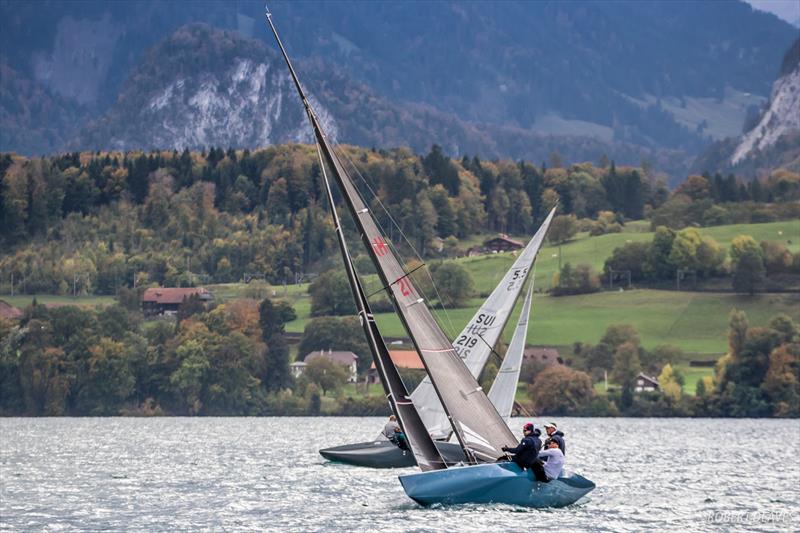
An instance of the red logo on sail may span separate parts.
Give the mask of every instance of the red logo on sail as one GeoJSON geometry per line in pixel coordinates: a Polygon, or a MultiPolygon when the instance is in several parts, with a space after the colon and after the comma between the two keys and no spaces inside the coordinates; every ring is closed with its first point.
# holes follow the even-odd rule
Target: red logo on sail
{"type": "Polygon", "coordinates": [[[384,256],[389,250],[387,244],[378,236],[376,236],[372,243],[376,253],[379,256],[384,256]]]}

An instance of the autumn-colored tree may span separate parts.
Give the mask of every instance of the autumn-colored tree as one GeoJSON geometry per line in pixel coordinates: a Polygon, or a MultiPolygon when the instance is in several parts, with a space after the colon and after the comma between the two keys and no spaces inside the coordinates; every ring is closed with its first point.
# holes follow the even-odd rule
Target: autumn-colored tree
{"type": "Polygon", "coordinates": [[[76,378],[74,365],[68,359],[63,349],[53,346],[52,327],[46,319],[35,318],[28,322],[23,340],[18,349],[19,378],[27,413],[33,415],[47,415],[56,416],[65,414],[67,409],[67,399],[72,385],[76,378]]]}
{"type": "Polygon", "coordinates": [[[228,301],[224,305],[224,311],[227,323],[231,331],[237,331],[254,340],[261,340],[261,331],[259,321],[258,301],[250,298],[247,299],[236,299],[228,301]]]}
{"type": "Polygon", "coordinates": [[[86,412],[96,415],[112,415],[119,414],[119,410],[123,403],[130,398],[135,388],[135,377],[131,368],[125,345],[108,337],[102,337],[95,345],[89,348],[88,375],[78,397],[79,407],[86,412]]]}
{"type": "Polygon", "coordinates": [[[594,398],[594,392],[591,379],[586,373],[574,370],[562,365],[553,365],[539,373],[534,383],[530,388],[530,394],[537,413],[552,415],[565,415],[576,414],[594,398]]]}
{"type": "Polygon", "coordinates": [[[800,380],[797,376],[800,372],[800,345],[795,343],[782,345],[774,349],[770,355],[768,369],[761,388],[769,397],[775,406],[775,412],[776,416],[797,417],[800,413],[800,380]]]}
{"type": "Polygon", "coordinates": [[[674,402],[680,401],[682,394],[682,379],[670,364],[665,364],[658,378],[659,387],[663,394],[669,398],[674,402]]]}
{"type": "Polygon", "coordinates": [[[572,215],[560,215],[553,218],[548,233],[548,241],[555,243],[562,243],[568,241],[576,234],[578,229],[576,216],[572,215]]]}
{"type": "Polygon", "coordinates": [[[347,381],[348,374],[345,366],[334,361],[326,357],[317,357],[307,363],[302,376],[309,382],[316,384],[322,391],[324,396],[330,391],[335,391],[341,388],[347,381]]]}
{"type": "Polygon", "coordinates": [[[675,189],[675,194],[683,194],[695,201],[705,199],[709,197],[711,192],[711,187],[708,181],[705,177],[697,175],[691,175],[675,189]]]}

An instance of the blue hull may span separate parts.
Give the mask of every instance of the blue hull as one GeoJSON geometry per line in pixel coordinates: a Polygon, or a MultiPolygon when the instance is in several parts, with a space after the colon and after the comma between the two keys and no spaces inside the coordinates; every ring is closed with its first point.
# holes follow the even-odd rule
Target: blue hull
{"type": "Polygon", "coordinates": [[[551,507],[562,507],[571,505],[595,488],[595,483],[576,474],[545,483],[537,482],[531,470],[522,471],[516,464],[509,462],[465,466],[398,476],[407,495],[421,505],[479,503],[498,503],[538,508],[551,507]]]}

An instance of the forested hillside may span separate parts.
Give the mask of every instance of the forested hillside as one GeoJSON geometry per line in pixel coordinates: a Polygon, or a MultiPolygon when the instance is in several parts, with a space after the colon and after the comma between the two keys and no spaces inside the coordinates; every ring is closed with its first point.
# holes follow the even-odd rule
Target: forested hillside
{"type": "MultiPolygon", "coordinates": [[[[145,285],[180,286],[258,278],[277,284],[291,282],[306,273],[324,271],[335,259],[335,244],[321,187],[319,167],[311,145],[287,145],[249,152],[217,149],[200,152],[76,153],[30,159],[9,155],[1,156],[0,218],[3,250],[0,256],[0,287],[30,293],[116,294],[118,288],[145,285]]],[[[617,230],[621,221],[651,217],[654,223],[678,229],[691,224],[712,225],[795,218],[800,177],[784,170],[765,180],[745,184],[730,176],[691,177],[672,194],[647,169],[585,164],[548,168],[525,162],[483,161],[476,157],[452,160],[437,145],[423,157],[402,149],[388,151],[346,147],[340,151],[389,236],[401,252],[413,258],[412,247],[425,257],[463,254],[478,234],[507,233],[529,236],[547,211],[557,203],[561,214],[595,223],[597,234],[617,230]],[[434,243],[435,238],[445,239],[444,248],[434,243]]]]}
{"type": "MultiPolygon", "coordinates": [[[[16,317],[0,319],[0,413],[33,415],[188,414],[373,414],[385,411],[385,397],[354,388],[344,395],[344,372],[335,365],[309,365],[308,374],[294,380],[289,373],[289,357],[332,347],[357,352],[362,378],[369,364],[357,323],[350,315],[350,293],[343,282],[314,147],[294,144],[254,150],[69,153],[39,158],[0,154],[0,294],[26,308],[16,317]],[[218,298],[210,307],[190,298],[181,303],[175,320],[145,318],[139,308],[144,287],[191,286],[242,281],[235,285],[219,285],[218,298]],[[19,294],[71,295],[69,303],[94,302],[89,295],[117,295],[106,307],[27,305],[19,294]],[[303,334],[297,349],[287,347],[285,329],[303,334]],[[277,286],[317,274],[313,283],[284,287],[279,301],[277,286]]],[[[601,305],[605,320],[640,308],[630,300],[551,303],[602,289],[598,268],[615,288],[624,283],[613,272],[626,272],[627,288],[674,283],[676,272],[687,274],[682,287],[753,293],[765,289],[784,291],[800,270],[794,225],[763,227],[755,240],[735,226],[723,226],[718,240],[694,227],[799,219],[800,176],[782,169],[763,180],[744,182],[731,175],[690,176],[671,193],[649,168],[618,167],[613,161],[567,165],[553,158],[548,166],[504,160],[451,159],[436,145],[423,156],[405,149],[375,150],[344,146],[338,150],[401,256],[413,261],[419,252],[440,289],[433,304],[449,306],[456,321],[462,320],[513,258],[504,254],[447,261],[499,232],[529,237],[552,205],[560,206],[549,236],[552,245],[540,259],[540,275],[553,276],[550,284],[537,281],[537,290],[551,290],[548,305],[590,321],[593,306],[601,305]]],[[[650,315],[640,326],[653,337],[642,341],[628,329],[612,325],[597,345],[598,327],[583,335],[561,331],[559,342],[573,342],[570,366],[554,376],[532,366],[523,376],[528,384],[543,376],[529,396],[533,404],[563,414],[794,416],[797,412],[797,382],[786,381],[797,364],[792,294],[744,301],[761,325],[777,311],[789,310],[763,327],[748,328],[740,314],[731,327],[746,339],[732,346],[715,382],[700,373],[696,398],[681,393],[688,357],[678,346],[653,346],[653,338],[670,338],[663,321],[675,326],[674,305],[646,304],[650,315]],[[669,388],[650,399],[631,398],[631,371],[661,372],[669,388]],[[567,404],[553,405],[536,392],[557,379],[581,392],[567,404]],[[612,366],[623,394],[598,395],[589,376],[612,366]]],[[[683,349],[719,349],[718,337],[685,340],[683,349]]],[[[725,311],[703,298],[693,317],[725,311]]],[[[377,317],[387,332],[403,333],[390,314],[377,317]]],[[[369,284],[369,261],[359,256],[355,262],[369,284]]],[[[389,311],[386,299],[375,301],[375,312],[389,311]]],[[[598,293],[626,298],[629,292],[598,293]]],[[[645,302],[659,291],[640,294],[645,302]]],[[[412,385],[419,375],[404,376],[412,385]]]]}

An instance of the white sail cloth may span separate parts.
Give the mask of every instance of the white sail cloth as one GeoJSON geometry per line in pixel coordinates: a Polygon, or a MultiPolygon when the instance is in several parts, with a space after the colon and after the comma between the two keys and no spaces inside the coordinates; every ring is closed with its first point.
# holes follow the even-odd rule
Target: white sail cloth
{"type": "MultiPolygon", "coordinates": [[[[463,360],[473,377],[477,379],[482,371],[510,316],[513,308],[527,278],[546,234],[555,212],[553,208],[539,229],[526,246],[498,285],[453,342],[453,347],[463,360]]],[[[410,395],[426,427],[435,439],[446,439],[452,432],[451,425],[431,382],[427,376],[410,395]]],[[[503,411],[497,409],[502,416],[503,411]]]]}
{"type": "Polygon", "coordinates": [[[488,396],[497,409],[499,413],[507,422],[511,415],[520,374],[527,334],[528,324],[533,295],[534,279],[532,279],[527,292],[523,306],[515,331],[500,368],[489,392],[488,396]]]}

